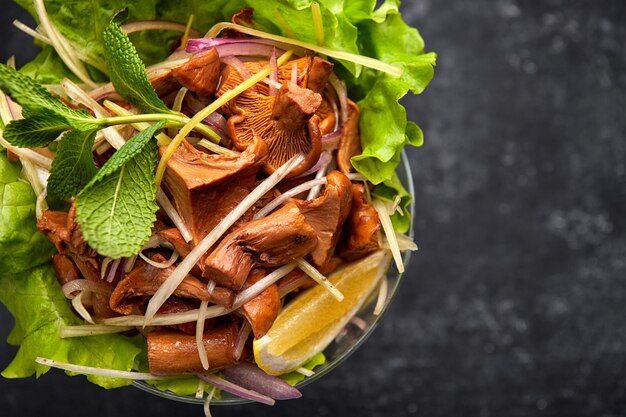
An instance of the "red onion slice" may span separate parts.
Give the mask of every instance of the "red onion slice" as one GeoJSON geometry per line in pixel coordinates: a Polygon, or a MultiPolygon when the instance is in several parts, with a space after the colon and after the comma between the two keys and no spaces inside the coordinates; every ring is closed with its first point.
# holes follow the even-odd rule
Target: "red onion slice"
{"type": "Polygon", "coordinates": [[[209,384],[210,384],[220,389],[238,396],[247,399],[269,405],[275,405],[275,400],[267,396],[251,390],[242,387],[212,374],[197,374],[197,377],[209,384]]]}
{"type": "Polygon", "coordinates": [[[321,152],[320,157],[315,165],[303,173],[293,178],[298,178],[306,176],[317,172],[321,169],[325,167],[331,160],[332,159],[332,155],[328,152],[321,152]]]}
{"type": "Polygon", "coordinates": [[[259,368],[249,363],[243,362],[226,368],[222,371],[227,379],[245,388],[250,389],[277,400],[283,400],[299,398],[302,396],[301,392],[297,389],[278,377],[269,375],[259,368]]]}
{"type": "Polygon", "coordinates": [[[120,264],[122,258],[118,258],[120,259],[113,260],[111,263],[108,274],[107,273],[106,280],[107,282],[111,283],[113,282],[120,264]]]}
{"type": "Polygon", "coordinates": [[[274,48],[281,54],[287,50],[293,50],[295,55],[300,56],[306,55],[306,51],[304,48],[296,47],[272,40],[253,38],[229,38],[199,38],[189,39],[186,46],[186,51],[193,53],[201,52],[209,49],[215,47],[220,57],[236,55],[266,56],[270,56],[274,48]]]}

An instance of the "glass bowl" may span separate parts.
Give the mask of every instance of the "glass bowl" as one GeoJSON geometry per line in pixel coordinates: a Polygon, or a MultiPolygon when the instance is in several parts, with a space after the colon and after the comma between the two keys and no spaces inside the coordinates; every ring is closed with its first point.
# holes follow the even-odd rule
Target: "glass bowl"
{"type": "MultiPolygon", "coordinates": [[[[338,366],[361,346],[382,320],[389,306],[396,295],[404,274],[400,273],[397,269],[394,262],[392,262],[387,272],[388,290],[387,297],[383,309],[379,315],[374,315],[373,311],[377,300],[375,296],[366,303],[356,315],[365,323],[364,329],[349,322],[340,334],[323,352],[326,357],[326,363],[315,368],[315,374],[297,383],[296,387],[301,388],[325,376],[338,366]]],[[[168,391],[162,391],[142,381],[135,381],[132,385],[142,390],[160,397],[182,402],[202,405],[204,400],[191,396],[181,396],[168,391]]],[[[410,194],[414,197],[414,188],[409,161],[404,150],[401,155],[401,162],[398,166],[396,172],[400,180],[410,194]]],[[[212,400],[210,405],[235,405],[251,403],[251,401],[226,392],[222,392],[221,398],[212,400]]],[[[409,236],[413,239],[414,198],[409,207],[411,218],[411,226],[409,230],[409,236]]],[[[403,261],[406,271],[409,261],[411,252],[406,250],[403,254],[403,261]]]]}

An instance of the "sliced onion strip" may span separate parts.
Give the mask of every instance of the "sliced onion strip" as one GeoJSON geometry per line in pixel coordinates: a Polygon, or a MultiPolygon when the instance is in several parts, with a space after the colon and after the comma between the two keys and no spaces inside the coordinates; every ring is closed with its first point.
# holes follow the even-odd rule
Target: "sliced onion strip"
{"type": "Polygon", "coordinates": [[[386,203],[376,198],[372,200],[372,205],[377,212],[391,251],[397,268],[400,273],[404,272],[404,267],[394,228],[387,210],[386,203]]]}
{"type": "Polygon", "coordinates": [[[162,380],[176,378],[171,376],[159,376],[148,373],[144,373],[129,371],[125,371],[92,367],[59,362],[44,358],[39,357],[34,360],[39,364],[64,370],[77,373],[89,375],[95,375],[105,377],[138,380],[162,380]]]}
{"type": "Polygon", "coordinates": [[[86,291],[90,292],[107,297],[111,295],[111,290],[109,286],[105,284],[84,279],[76,279],[68,282],[62,286],[62,291],[67,299],[73,299],[74,297],[73,293],[77,291],[86,291]]]}
{"type": "Polygon", "coordinates": [[[373,315],[378,316],[382,311],[384,307],[387,300],[388,288],[388,280],[384,277],[383,277],[380,284],[378,293],[377,300],[375,307],[373,311],[373,315]]]}
{"type": "Polygon", "coordinates": [[[255,391],[249,390],[212,374],[205,374],[207,375],[198,374],[197,377],[212,385],[223,390],[246,399],[247,399],[269,405],[275,405],[275,400],[267,396],[261,394],[255,391]]]}
{"type": "Polygon", "coordinates": [[[315,372],[304,367],[300,367],[296,369],[296,373],[297,372],[307,377],[311,377],[311,376],[315,375],[315,372]]]}
{"type": "Polygon", "coordinates": [[[344,299],[344,295],[323,275],[314,267],[312,265],[302,258],[301,258],[296,261],[299,268],[304,272],[327,290],[328,290],[335,299],[340,302],[344,299]]]}
{"type": "Polygon", "coordinates": [[[86,321],[91,324],[94,324],[93,318],[91,316],[84,306],[82,302],[82,297],[85,292],[81,291],[73,299],[72,297],[71,303],[77,313],[86,321]]]}
{"type": "Polygon", "coordinates": [[[174,250],[169,259],[165,262],[158,262],[154,261],[146,256],[141,252],[139,252],[139,256],[147,263],[157,268],[163,269],[167,268],[171,266],[177,261],[179,257],[179,253],[175,250],[174,250]]]}
{"type": "Polygon", "coordinates": [[[276,208],[292,197],[310,189],[318,185],[323,185],[327,183],[326,177],[322,177],[324,178],[314,179],[301,184],[283,193],[277,197],[269,203],[256,213],[253,218],[258,219],[266,216],[270,213],[276,208]]]}
{"type": "Polygon", "coordinates": [[[61,59],[75,75],[91,88],[97,87],[97,84],[92,81],[87,72],[84,66],[73,54],[73,50],[66,40],[52,23],[47,13],[43,0],[34,0],[35,10],[39,18],[40,23],[45,31],[53,46],[61,59]]]}
{"type": "Polygon", "coordinates": [[[160,188],[157,193],[157,202],[177,228],[181,234],[183,238],[187,243],[191,241],[192,237],[191,233],[185,224],[180,215],[163,191],[160,188]]]}
{"type": "Polygon", "coordinates": [[[112,326],[96,324],[91,325],[64,326],[60,328],[59,335],[62,338],[82,337],[89,336],[94,336],[106,334],[113,334],[131,330],[135,327],[127,326],[112,326]]]}
{"type": "Polygon", "coordinates": [[[238,333],[237,338],[235,343],[235,347],[233,351],[233,355],[236,360],[240,360],[244,348],[249,336],[252,329],[250,323],[245,319],[238,333]]]}
{"type": "Polygon", "coordinates": [[[209,370],[209,364],[208,357],[206,351],[204,347],[203,338],[205,319],[204,320],[208,306],[208,301],[202,301],[198,310],[198,314],[196,326],[196,340],[197,348],[200,360],[202,365],[205,370],[209,370]]]}

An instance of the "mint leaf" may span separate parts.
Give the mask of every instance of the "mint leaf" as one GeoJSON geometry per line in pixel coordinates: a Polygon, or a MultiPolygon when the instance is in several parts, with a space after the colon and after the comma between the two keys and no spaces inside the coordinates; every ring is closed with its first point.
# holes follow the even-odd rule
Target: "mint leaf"
{"type": "Polygon", "coordinates": [[[162,102],[148,80],[145,67],[132,43],[126,34],[117,23],[111,23],[106,29],[103,34],[105,56],[110,72],[109,76],[117,92],[123,97],[147,113],[173,113],[170,109],[162,102]]]}
{"type": "Polygon", "coordinates": [[[113,173],[121,168],[126,163],[138,155],[151,140],[158,130],[162,129],[165,124],[165,121],[161,121],[154,124],[133,136],[128,142],[117,151],[113,155],[102,167],[95,178],[90,182],[94,183],[113,173]]]}
{"type": "Polygon", "coordinates": [[[0,255],[0,273],[17,274],[49,260],[53,252],[54,248],[42,234],[36,229],[35,210],[35,203],[36,197],[30,185],[20,179],[21,163],[11,163],[5,152],[0,152],[0,255]]]}
{"type": "Polygon", "coordinates": [[[157,206],[155,202],[156,194],[156,186],[154,171],[157,159],[157,141],[151,140],[157,130],[163,126],[162,121],[136,135],[113,155],[78,196],[76,203],[77,219],[85,239],[99,254],[116,259],[136,254],[151,234],[151,229],[156,217],[157,206]]]}
{"type": "Polygon", "coordinates": [[[59,115],[53,111],[45,108],[40,108],[31,113],[29,118],[15,120],[9,123],[4,131],[3,137],[13,145],[21,147],[40,147],[45,146],[56,139],[60,134],[71,127],[63,116],[59,115]]]}
{"type": "Polygon", "coordinates": [[[87,111],[69,108],[59,97],[53,95],[43,86],[31,78],[18,72],[14,69],[0,63],[0,88],[4,91],[23,107],[24,118],[27,118],[42,108],[47,109],[65,118],[69,122],[82,120],[84,122],[94,118],[87,111]]]}
{"type": "Polygon", "coordinates": [[[92,149],[95,137],[95,131],[87,132],[73,130],[66,133],[59,142],[55,158],[53,161],[47,189],[49,195],[63,199],[67,199],[79,193],[90,180],[96,175],[97,171],[93,158],[92,149]]]}

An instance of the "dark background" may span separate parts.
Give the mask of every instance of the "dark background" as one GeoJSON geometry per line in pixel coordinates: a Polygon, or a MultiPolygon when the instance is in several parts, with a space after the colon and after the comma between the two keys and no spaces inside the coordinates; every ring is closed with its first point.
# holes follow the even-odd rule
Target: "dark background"
{"type": "MultiPolygon", "coordinates": [[[[423,0],[404,3],[405,20],[419,27],[429,49],[440,53],[435,79],[423,95],[406,100],[411,118],[423,126],[427,142],[420,150],[409,150],[415,183],[417,211],[415,231],[420,250],[413,258],[403,287],[382,325],[359,351],[329,376],[303,389],[303,399],[270,406],[213,407],[215,416],[498,416],[626,416],[626,109],[626,1],[568,0],[523,1],[507,0],[423,0]]],[[[52,372],[39,380],[0,380],[0,414],[7,416],[61,415],[66,416],[202,416],[201,408],[156,398],[132,388],[107,392],[78,378],[52,372]]],[[[29,21],[6,0],[1,0],[2,60],[15,53],[21,65],[32,55],[29,38],[9,26],[15,17],[29,21]]],[[[0,340],[5,338],[12,324],[9,313],[0,306],[0,340]]],[[[0,367],[6,366],[16,349],[0,343],[0,367]]]]}

